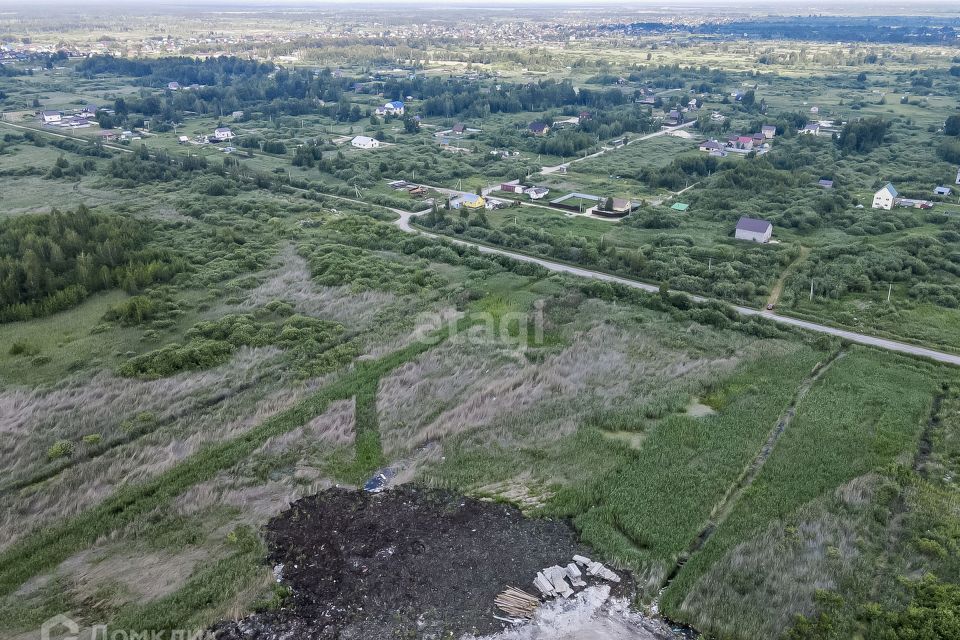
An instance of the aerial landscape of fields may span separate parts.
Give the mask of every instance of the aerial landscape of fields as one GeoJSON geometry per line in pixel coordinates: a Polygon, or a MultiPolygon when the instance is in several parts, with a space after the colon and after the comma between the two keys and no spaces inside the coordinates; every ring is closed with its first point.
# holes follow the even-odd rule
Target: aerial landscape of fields
{"type": "Polygon", "coordinates": [[[88,4],[8,4],[0,14],[0,533],[0,638],[114,640],[278,639],[636,640],[943,640],[960,638],[960,16],[951,4],[856,3],[842,8],[786,2],[573,3],[405,4],[213,1],[193,6],[98,1],[88,4]]]}

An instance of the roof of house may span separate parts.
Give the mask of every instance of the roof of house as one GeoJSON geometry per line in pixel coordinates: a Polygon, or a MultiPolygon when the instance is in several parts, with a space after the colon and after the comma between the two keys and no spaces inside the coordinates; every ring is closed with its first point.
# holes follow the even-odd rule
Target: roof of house
{"type": "Polygon", "coordinates": [[[942,186],[938,186],[934,189],[936,193],[942,195],[946,195],[950,194],[952,190],[951,189],[950,187],[942,186]]]}
{"type": "Polygon", "coordinates": [[[537,132],[545,131],[548,127],[548,125],[542,122],[534,122],[529,125],[530,131],[537,132]]]}
{"type": "Polygon", "coordinates": [[[545,187],[539,186],[536,186],[528,188],[523,191],[528,194],[544,194],[549,193],[549,189],[545,187]]]}
{"type": "Polygon", "coordinates": [[[805,125],[804,130],[817,130],[821,127],[819,123],[809,123],[805,125]]]}
{"type": "Polygon", "coordinates": [[[43,116],[57,116],[62,114],[58,111],[46,110],[41,112],[43,116]]]}
{"type": "Polygon", "coordinates": [[[713,149],[717,149],[722,148],[718,141],[714,140],[705,141],[700,143],[701,148],[713,149]]]}
{"type": "Polygon", "coordinates": [[[387,107],[395,109],[399,109],[404,107],[404,103],[401,101],[392,101],[387,103],[386,103],[385,107],[387,107]]]}
{"type": "Polygon", "coordinates": [[[224,128],[217,128],[215,129],[215,133],[223,134],[226,133],[231,133],[231,132],[230,128],[222,127],[224,128]]]}
{"type": "Polygon", "coordinates": [[[679,203],[674,203],[671,207],[671,209],[679,211],[687,211],[689,207],[689,204],[685,203],[681,203],[677,202],[679,203]]]}
{"type": "Polygon", "coordinates": [[[453,131],[458,133],[462,133],[465,129],[465,125],[462,123],[458,123],[453,126],[453,131]]]}
{"type": "Polygon", "coordinates": [[[892,183],[887,183],[884,187],[880,189],[877,193],[878,194],[883,191],[887,191],[892,197],[897,197],[898,193],[892,183]]]}
{"type": "Polygon", "coordinates": [[[357,136],[352,139],[351,143],[360,143],[364,144],[373,142],[375,139],[368,136],[357,136]]]}
{"type": "Polygon", "coordinates": [[[752,142],[753,140],[754,139],[750,136],[739,136],[736,141],[743,143],[752,142]]]}
{"type": "Polygon", "coordinates": [[[772,228],[772,224],[769,221],[750,218],[745,216],[740,218],[736,225],[736,229],[739,230],[757,233],[765,233],[772,228]]]}
{"type": "Polygon", "coordinates": [[[818,181],[818,185],[824,187],[832,187],[833,185],[833,180],[825,179],[821,179],[818,181]]]}
{"type": "Polygon", "coordinates": [[[457,197],[464,203],[477,204],[484,202],[482,196],[472,193],[464,193],[457,197]]]}
{"type": "Polygon", "coordinates": [[[762,131],[766,132],[767,131],[776,131],[776,126],[774,125],[762,125],[761,130],[762,131]]]}

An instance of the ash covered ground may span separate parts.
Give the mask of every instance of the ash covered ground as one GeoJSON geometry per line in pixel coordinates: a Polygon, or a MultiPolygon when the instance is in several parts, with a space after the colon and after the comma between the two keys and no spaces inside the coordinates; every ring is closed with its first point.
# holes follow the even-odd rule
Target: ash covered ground
{"type": "MultiPolygon", "coordinates": [[[[298,501],[268,524],[266,530],[270,563],[282,566],[282,582],[293,590],[280,609],[217,625],[215,632],[221,640],[292,638],[379,640],[402,638],[455,638],[498,634],[511,626],[493,617],[504,614],[494,608],[494,598],[510,584],[535,593],[531,583],[540,569],[569,562],[574,554],[589,555],[590,550],[577,542],[574,530],[564,521],[525,518],[514,506],[481,501],[450,492],[406,486],[375,495],[351,490],[331,489],[298,501]]],[[[634,589],[629,576],[622,574],[622,583],[604,586],[611,598],[626,602],[634,589]]]]}

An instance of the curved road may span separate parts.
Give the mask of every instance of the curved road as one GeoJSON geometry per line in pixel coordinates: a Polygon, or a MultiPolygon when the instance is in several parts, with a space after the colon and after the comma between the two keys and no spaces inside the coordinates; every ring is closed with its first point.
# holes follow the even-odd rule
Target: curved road
{"type": "MultiPolygon", "coordinates": [[[[819,324],[752,308],[732,305],[737,312],[745,316],[761,316],[778,323],[838,337],[857,343],[895,352],[927,358],[931,360],[960,367],[960,356],[928,348],[819,324]]],[[[413,227],[410,221],[417,214],[395,208],[376,205],[389,210],[399,216],[394,224],[403,231],[433,238],[440,238],[459,245],[475,247],[482,253],[503,255],[519,261],[536,264],[550,271],[615,283],[650,292],[659,292],[658,286],[626,278],[547,260],[450,237],[429,233],[413,227]]],[[[322,194],[330,198],[366,206],[372,206],[368,202],[348,197],[322,194]]],[[[4,121],[0,123],[9,126],[37,131],[37,129],[4,121]]],[[[41,130],[39,132],[63,138],[76,139],[72,136],[41,130]]],[[[710,299],[686,293],[693,301],[704,302],[710,299]]],[[[109,145],[116,150],[131,153],[131,149],[109,145]]],[[[649,135],[645,138],[666,134],[668,130],[649,135]]],[[[678,129],[691,123],[669,129],[678,129]]],[[[304,191],[292,186],[297,191],[304,191]]]]}
{"type": "MultiPolygon", "coordinates": [[[[895,352],[917,356],[960,367],[960,355],[943,352],[932,349],[833,327],[752,308],[732,305],[739,314],[746,316],[760,316],[778,323],[834,336],[857,343],[895,352]]],[[[475,247],[482,253],[503,255],[519,261],[536,264],[551,271],[620,284],[649,292],[659,292],[659,286],[634,280],[496,248],[446,236],[442,236],[423,231],[412,226],[411,219],[417,214],[390,208],[399,217],[395,224],[403,231],[433,238],[441,238],[459,245],[475,247]]],[[[686,293],[694,301],[705,302],[711,299],[686,293]]]]}

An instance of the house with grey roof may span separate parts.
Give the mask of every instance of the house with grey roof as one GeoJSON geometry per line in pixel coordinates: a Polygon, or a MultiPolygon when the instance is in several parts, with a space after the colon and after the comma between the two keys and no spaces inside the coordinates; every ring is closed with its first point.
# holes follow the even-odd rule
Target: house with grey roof
{"type": "Polygon", "coordinates": [[[872,208],[879,209],[891,210],[895,205],[898,193],[892,183],[888,183],[882,188],[876,192],[873,199],[872,208]]]}
{"type": "Polygon", "coordinates": [[[772,236],[773,226],[769,221],[751,218],[745,216],[740,218],[736,226],[735,233],[735,238],[739,240],[746,240],[761,243],[765,243],[769,242],[772,236]]]}

